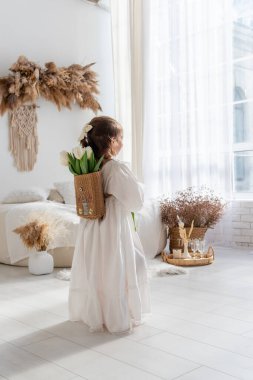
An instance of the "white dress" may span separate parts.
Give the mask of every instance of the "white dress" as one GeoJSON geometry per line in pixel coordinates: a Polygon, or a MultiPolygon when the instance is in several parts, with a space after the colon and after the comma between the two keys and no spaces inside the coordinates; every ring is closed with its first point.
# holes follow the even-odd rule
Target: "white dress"
{"type": "Polygon", "coordinates": [[[92,331],[101,331],[104,325],[107,330],[113,333],[129,331],[133,325],[141,323],[143,314],[150,312],[149,294],[148,289],[146,263],[142,247],[138,236],[134,229],[130,211],[135,212],[142,208],[143,200],[143,192],[142,187],[133,174],[124,163],[116,160],[110,160],[103,166],[102,171],[104,192],[112,195],[106,199],[106,216],[101,220],[93,220],[81,219],[78,232],[71,273],[71,278],[69,296],[69,315],[71,321],[82,321],[89,326],[92,331]]]}

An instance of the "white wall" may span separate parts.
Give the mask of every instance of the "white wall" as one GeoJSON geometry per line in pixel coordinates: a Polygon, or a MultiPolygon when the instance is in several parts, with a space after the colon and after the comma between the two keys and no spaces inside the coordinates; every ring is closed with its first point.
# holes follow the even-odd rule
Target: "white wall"
{"type": "MultiPolygon", "coordinates": [[[[104,114],[114,116],[114,103],[110,13],[92,5],[87,4],[81,0],[9,0],[0,2],[1,21],[0,26],[0,49],[1,53],[0,66],[0,76],[7,75],[8,69],[17,59],[19,55],[24,55],[29,59],[41,65],[49,61],[53,61],[59,66],[69,65],[73,63],[84,65],[92,62],[96,62],[94,69],[98,74],[100,92],[99,99],[104,114]]],[[[82,127],[94,114],[90,111],[80,110],[77,106],[73,106],[72,111],[63,109],[59,112],[54,104],[39,99],[38,120],[39,152],[34,170],[30,172],[18,172],[14,166],[12,157],[8,151],[8,119],[7,114],[0,118],[0,199],[8,192],[13,189],[33,186],[52,187],[53,181],[60,181],[73,178],[67,169],[59,164],[59,151],[64,150],[70,150],[73,146],[78,145],[76,141],[82,127]]]]}
{"type": "Polygon", "coordinates": [[[211,243],[215,245],[230,246],[236,246],[253,247],[253,201],[235,200],[228,203],[225,214],[221,221],[217,224],[213,230],[208,230],[207,235],[207,240],[211,243]]]}

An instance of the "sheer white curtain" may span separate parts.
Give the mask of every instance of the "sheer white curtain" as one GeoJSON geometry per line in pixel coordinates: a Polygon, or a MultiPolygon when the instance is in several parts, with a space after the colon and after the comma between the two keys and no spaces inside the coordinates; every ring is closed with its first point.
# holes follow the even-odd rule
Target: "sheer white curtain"
{"type": "Polygon", "coordinates": [[[143,11],[145,21],[143,27],[145,39],[144,44],[144,102],[143,173],[148,195],[154,196],[164,193],[170,193],[188,186],[207,185],[226,196],[230,195],[232,166],[231,159],[232,137],[232,37],[231,27],[232,21],[232,0],[145,0],[143,11]]]}
{"type": "Polygon", "coordinates": [[[143,92],[142,94],[143,86],[142,82],[143,72],[143,63],[142,59],[143,55],[142,28],[142,0],[111,0],[112,35],[113,49],[114,74],[115,86],[115,111],[117,120],[121,123],[124,129],[124,145],[121,158],[131,164],[133,170],[138,177],[142,180],[142,155],[143,133],[143,92]]]}

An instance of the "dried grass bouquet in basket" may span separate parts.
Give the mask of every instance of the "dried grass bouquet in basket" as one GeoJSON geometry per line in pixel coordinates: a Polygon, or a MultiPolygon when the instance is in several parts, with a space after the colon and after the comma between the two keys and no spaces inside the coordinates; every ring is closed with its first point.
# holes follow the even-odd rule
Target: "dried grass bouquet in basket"
{"type": "Polygon", "coordinates": [[[182,221],[187,230],[190,230],[192,221],[194,220],[194,226],[191,237],[193,239],[203,238],[208,228],[213,228],[216,223],[220,220],[223,215],[225,207],[225,203],[221,198],[214,194],[214,191],[205,187],[198,188],[188,187],[187,189],[177,192],[175,196],[171,198],[165,198],[161,200],[160,205],[162,222],[167,226],[170,239],[170,251],[174,248],[181,248],[182,244],[181,245],[178,224],[178,216],[182,221]]]}

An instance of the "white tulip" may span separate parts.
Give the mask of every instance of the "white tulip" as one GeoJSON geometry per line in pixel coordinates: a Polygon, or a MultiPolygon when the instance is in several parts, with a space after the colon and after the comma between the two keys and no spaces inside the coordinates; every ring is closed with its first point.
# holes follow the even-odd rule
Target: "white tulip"
{"type": "Polygon", "coordinates": [[[60,154],[60,163],[65,166],[68,166],[69,162],[68,156],[68,152],[64,151],[61,151],[60,154]]]}
{"type": "Polygon", "coordinates": [[[78,146],[74,148],[73,148],[72,152],[77,159],[81,159],[83,156],[85,152],[85,148],[80,147],[82,146],[78,146]]]}
{"type": "Polygon", "coordinates": [[[90,159],[93,152],[92,148],[89,146],[86,148],[87,156],[87,158],[90,159]]]}

